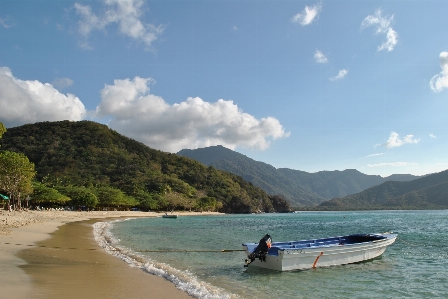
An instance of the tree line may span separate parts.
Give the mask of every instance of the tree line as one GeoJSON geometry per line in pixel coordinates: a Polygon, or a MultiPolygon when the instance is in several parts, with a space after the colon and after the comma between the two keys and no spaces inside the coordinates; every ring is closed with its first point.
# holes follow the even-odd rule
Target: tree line
{"type": "MultiPolygon", "coordinates": [[[[22,164],[15,162],[23,173],[29,174],[26,178],[27,184],[16,184],[15,190],[5,188],[1,178],[0,192],[7,192],[17,206],[22,206],[23,198],[29,196],[31,204],[42,206],[61,206],[82,207],[90,209],[102,209],[106,208],[121,209],[137,208],[143,210],[200,210],[219,211],[229,213],[242,213],[288,211],[289,207],[286,201],[281,196],[270,196],[261,189],[235,175],[209,167],[191,159],[152,149],[136,141],[121,135],[104,125],[88,121],[75,122],[63,121],[61,122],[46,122],[26,125],[5,130],[1,141],[1,155],[5,157],[5,162],[0,162],[0,167],[11,159],[22,160],[22,164]]],[[[11,175],[11,169],[2,171],[2,175],[11,175]]]]}

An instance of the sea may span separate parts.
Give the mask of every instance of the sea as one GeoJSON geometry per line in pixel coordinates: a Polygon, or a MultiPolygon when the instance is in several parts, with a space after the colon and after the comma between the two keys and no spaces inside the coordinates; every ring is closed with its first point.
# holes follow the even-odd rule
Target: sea
{"type": "Polygon", "coordinates": [[[280,214],[190,216],[180,216],[176,219],[166,219],[162,217],[130,219],[124,221],[100,222],[94,225],[95,240],[108,252],[120,258],[131,266],[143,269],[142,275],[159,275],[170,281],[177,287],[195,298],[367,298],[448,298],[448,210],[436,211],[408,211],[304,212],[280,214]],[[354,264],[304,270],[288,271],[284,272],[244,267],[245,256],[241,244],[247,242],[257,242],[266,234],[270,234],[274,242],[300,240],[360,233],[377,233],[392,232],[398,234],[398,238],[381,257],[368,261],[354,264]]]}

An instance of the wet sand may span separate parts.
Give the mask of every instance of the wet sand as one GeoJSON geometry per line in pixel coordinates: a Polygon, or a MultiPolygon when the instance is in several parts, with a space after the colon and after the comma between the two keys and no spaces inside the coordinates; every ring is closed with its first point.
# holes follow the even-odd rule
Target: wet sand
{"type": "MultiPolygon", "coordinates": [[[[94,240],[92,224],[99,221],[104,221],[105,215],[97,218],[93,215],[78,219],[56,219],[15,228],[10,235],[0,235],[0,242],[0,297],[11,299],[17,298],[44,299],[62,298],[66,299],[81,298],[160,298],[185,299],[192,298],[186,293],[178,289],[171,283],[164,278],[147,273],[140,269],[131,267],[123,261],[106,253],[94,240]]],[[[109,215],[115,218],[124,215],[109,215]]],[[[146,216],[138,213],[138,216],[146,216]]]]}
{"type": "Polygon", "coordinates": [[[41,247],[20,251],[17,256],[27,262],[19,267],[31,277],[34,288],[34,298],[63,298],[67,299],[82,298],[180,298],[191,298],[188,294],[175,288],[173,284],[162,278],[144,272],[140,269],[134,268],[117,258],[106,253],[96,244],[92,234],[92,224],[97,221],[90,221],[70,223],[60,227],[57,231],[53,233],[51,239],[38,243],[41,247]],[[59,250],[53,247],[61,247],[59,250]]]}

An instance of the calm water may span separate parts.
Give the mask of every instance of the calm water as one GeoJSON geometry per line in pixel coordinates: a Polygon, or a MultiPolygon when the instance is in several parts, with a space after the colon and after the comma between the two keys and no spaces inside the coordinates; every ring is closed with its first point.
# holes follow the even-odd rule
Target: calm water
{"type": "Polygon", "coordinates": [[[111,223],[98,223],[95,228],[97,241],[105,246],[105,239],[114,246],[122,251],[110,251],[133,265],[144,269],[148,272],[166,277],[178,287],[196,298],[387,298],[448,298],[448,211],[382,211],[378,212],[307,212],[292,214],[235,215],[181,217],[177,219],[145,218],[111,223]],[[301,271],[279,272],[261,269],[248,269],[243,267],[245,256],[241,251],[223,253],[219,251],[225,249],[241,249],[242,242],[257,242],[268,232],[275,241],[282,241],[334,236],[356,233],[388,232],[392,231],[399,235],[398,240],[388,248],[381,258],[357,264],[301,271]],[[169,252],[177,250],[208,251],[213,252],[169,252]],[[164,252],[141,252],[159,250],[164,252]]]}

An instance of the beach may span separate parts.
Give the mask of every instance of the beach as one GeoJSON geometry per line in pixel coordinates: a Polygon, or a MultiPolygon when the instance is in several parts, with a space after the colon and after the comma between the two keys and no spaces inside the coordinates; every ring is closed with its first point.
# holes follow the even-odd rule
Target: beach
{"type": "MultiPolygon", "coordinates": [[[[176,288],[172,283],[161,277],[152,274],[142,275],[142,269],[134,268],[117,258],[107,253],[95,242],[92,231],[92,225],[96,222],[121,218],[154,217],[160,216],[164,213],[144,212],[99,211],[85,212],[57,211],[0,211],[0,218],[0,281],[0,292],[2,298],[90,298],[191,298],[188,294],[176,288]]],[[[205,215],[206,213],[185,212],[178,215],[205,215]]]]}

